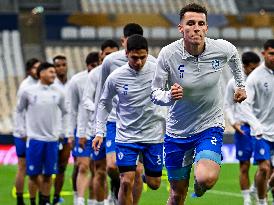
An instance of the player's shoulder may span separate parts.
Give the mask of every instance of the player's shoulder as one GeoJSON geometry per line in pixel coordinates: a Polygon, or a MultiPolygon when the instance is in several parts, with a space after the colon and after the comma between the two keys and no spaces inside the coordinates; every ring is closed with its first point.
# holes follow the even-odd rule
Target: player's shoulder
{"type": "Polygon", "coordinates": [[[262,64],[258,66],[258,67],[253,70],[247,78],[247,82],[249,83],[253,82],[260,81],[263,76],[265,73],[266,72],[264,63],[262,63],[262,64]]]}
{"type": "Polygon", "coordinates": [[[161,55],[170,56],[182,49],[182,43],[183,39],[178,39],[180,40],[177,40],[167,45],[162,48],[159,55],[161,55]]]}
{"type": "Polygon", "coordinates": [[[71,77],[70,82],[72,82],[76,80],[82,76],[86,73],[86,70],[82,70],[84,71],[81,71],[75,74],[71,77]]]}
{"type": "Polygon", "coordinates": [[[233,44],[226,40],[222,39],[217,39],[205,38],[206,46],[208,46],[210,50],[212,50],[218,52],[223,52],[227,50],[228,49],[233,49],[236,47],[233,44]]]}
{"type": "Polygon", "coordinates": [[[156,63],[157,59],[153,56],[149,54],[147,58],[147,62],[149,62],[156,63]]]}
{"type": "Polygon", "coordinates": [[[121,58],[125,58],[126,54],[125,55],[125,50],[121,50],[113,52],[105,57],[103,61],[103,65],[105,63],[109,63],[113,62],[113,61],[121,58]]]}

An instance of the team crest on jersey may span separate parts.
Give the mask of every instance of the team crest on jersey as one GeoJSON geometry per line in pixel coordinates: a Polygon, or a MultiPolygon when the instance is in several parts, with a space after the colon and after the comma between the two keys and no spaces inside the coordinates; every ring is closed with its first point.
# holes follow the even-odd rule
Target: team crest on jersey
{"type": "Polygon", "coordinates": [[[216,70],[218,70],[220,67],[220,61],[215,59],[215,60],[212,61],[212,68],[216,70]]]}
{"type": "Polygon", "coordinates": [[[184,75],[184,69],[185,69],[184,65],[179,65],[178,69],[180,78],[183,78],[184,77],[183,73],[184,75]]]}
{"type": "Polygon", "coordinates": [[[125,84],[123,87],[123,94],[126,95],[128,94],[128,84],[125,84]]]}
{"type": "Polygon", "coordinates": [[[119,160],[122,160],[124,156],[125,155],[121,152],[119,152],[118,155],[119,160]]]}

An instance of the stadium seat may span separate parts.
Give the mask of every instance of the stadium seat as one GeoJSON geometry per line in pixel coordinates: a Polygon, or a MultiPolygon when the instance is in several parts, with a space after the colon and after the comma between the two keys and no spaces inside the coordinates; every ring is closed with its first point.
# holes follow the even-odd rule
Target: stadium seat
{"type": "Polygon", "coordinates": [[[255,29],[250,27],[242,27],[244,28],[240,28],[239,33],[240,40],[241,39],[251,39],[249,40],[255,39],[255,29]]]}
{"type": "Polygon", "coordinates": [[[216,27],[210,27],[207,33],[207,36],[210,38],[216,39],[220,38],[220,30],[216,27]]]}
{"type": "Polygon", "coordinates": [[[69,26],[67,27],[63,27],[61,30],[61,38],[64,39],[77,39],[79,36],[79,32],[77,27],[73,27],[69,26]]]}
{"type": "Polygon", "coordinates": [[[182,35],[179,31],[178,28],[174,27],[170,28],[169,27],[168,37],[171,39],[177,39],[182,37],[182,35]]]}
{"type": "Polygon", "coordinates": [[[80,38],[85,39],[95,39],[96,37],[96,29],[93,27],[81,27],[79,31],[79,34],[80,38]]]}
{"type": "Polygon", "coordinates": [[[222,37],[225,39],[238,39],[239,35],[238,34],[238,30],[235,28],[231,27],[227,27],[223,29],[222,32],[222,37]]]}
{"type": "Polygon", "coordinates": [[[98,38],[101,39],[111,39],[113,36],[113,31],[112,27],[108,27],[102,26],[104,27],[99,27],[97,28],[98,38]]]}
{"type": "Polygon", "coordinates": [[[273,38],[273,32],[272,28],[258,28],[256,34],[257,32],[257,38],[261,40],[269,39],[273,38]]]}
{"type": "Polygon", "coordinates": [[[168,30],[166,28],[162,27],[153,27],[151,30],[151,38],[154,39],[166,39],[168,35],[168,30]]]}

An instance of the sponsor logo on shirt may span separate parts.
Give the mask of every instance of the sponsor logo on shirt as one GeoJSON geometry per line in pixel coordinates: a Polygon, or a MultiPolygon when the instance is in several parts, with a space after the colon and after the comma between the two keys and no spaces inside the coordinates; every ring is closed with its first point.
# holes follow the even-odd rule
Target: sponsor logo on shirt
{"type": "Polygon", "coordinates": [[[214,70],[218,70],[220,67],[220,61],[215,59],[215,60],[212,61],[212,67],[214,70]]]}
{"type": "Polygon", "coordinates": [[[178,69],[180,78],[183,78],[184,69],[184,65],[179,65],[178,69]]]}
{"type": "Polygon", "coordinates": [[[128,84],[125,84],[123,87],[123,94],[126,95],[128,94],[128,84]]]}

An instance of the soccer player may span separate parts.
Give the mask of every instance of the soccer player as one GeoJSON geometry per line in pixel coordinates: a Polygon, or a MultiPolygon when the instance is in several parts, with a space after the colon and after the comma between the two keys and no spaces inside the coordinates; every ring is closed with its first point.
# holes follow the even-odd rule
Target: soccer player
{"type": "MultiPolygon", "coordinates": [[[[112,111],[108,117],[106,137],[107,168],[107,172],[111,179],[111,191],[113,196],[117,199],[118,195],[119,187],[120,183],[119,176],[119,172],[116,163],[115,143],[116,129],[116,107],[117,101],[115,97],[113,100],[113,106],[112,111]]],[[[103,62],[99,78],[99,82],[97,87],[95,99],[95,106],[97,109],[98,102],[100,98],[104,84],[107,78],[115,69],[124,65],[128,62],[125,49],[118,51],[111,54],[106,57],[103,62]]],[[[141,26],[137,24],[133,23],[129,23],[124,27],[123,31],[123,35],[121,39],[122,46],[126,49],[127,38],[135,34],[143,35],[143,30],[141,26]]],[[[141,176],[142,176],[143,169],[141,164],[137,165],[136,181],[133,192],[134,194],[134,200],[133,204],[138,204],[142,191],[142,180],[141,176]]],[[[148,55],[147,61],[156,62],[156,60],[152,55],[148,55]]],[[[94,116],[96,116],[96,109],[94,116]]]]}
{"type": "Polygon", "coordinates": [[[234,76],[236,85],[234,97],[235,102],[242,102],[246,97],[243,76],[241,70],[241,62],[236,48],[230,43],[224,40],[215,40],[204,37],[208,29],[207,20],[207,10],[203,7],[195,3],[187,5],[180,10],[180,24],[177,26],[184,37],[168,45],[161,50],[157,60],[157,67],[155,77],[152,83],[152,92],[151,97],[153,102],[159,105],[166,106],[170,106],[167,123],[164,146],[165,154],[165,163],[171,188],[168,204],[184,204],[189,184],[189,179],[193,161],[193,156],[195,162],[194,169],[195,180],[194,187],[194,196],[199,197],[203,195],[205,191],[212,188],[216,182],[219,176],[221,160],[221,150],[224,127],[223,107],[220,80],[221,73],[227,63],[230,66],[234,76]],[[167,82],[171,90],[165,89],[167,82]]]}
{"type": "Polygon", "coordinates": [[[98,105],[98,110],[96,118],[96,137],[93,141],[92,146],[94,150],[99,151],[105,135],[104,128],[107,122],[107,118],[111,111],[112,107],[112,100],[116,94],[118,98],[117,109],[117,135],[115,139],[117,161],[117,165],[119,169],[121,182],[119,191],[118,200],[120,205],[129,205],[133,204],[133,190],[135,179],[136,170],[139,154],[142,153],[145,170],[146,181],[149,187],[153,189],[158,189],[160,185],[162,172],[163,142],[162,144],[163,129],[161,119],[156,112],[156,106],[150,101],[151,83],[155,72],[156,64],[146,60],[148,55],[148,44],[146,39],[140,35],[133,35],[128,38],[126,54],[128,58],[128,63],[112,72],[107,79],[104,86],[103,92],[98,105]]]}
{"type": "MultiPolygon", "coordinates": [[[[64,175],[67,165],[70,154],[71,147],[71,143],[72,139],[68,140],[68,136],[66,136],[66,127],[64,127],[64,123],[62,120],[61,113],[60,111],[58,123],[59,127],[59,141],[58,164],[58,172],[55,179],[54,184],[54,192],[53,205],[57,204],[58,203],[60,199],[60,195],[64,182],[64,175]]],[[[56,76],[54,84],[56,86],[66,94],[68,85],[68,81],[67,72],[68,74],[67,60],[65,56],[61,55],[58,55],[53,58],[53,63],[55,67],[56,71],[56,76]]],[[[68,101],[65,102],[68,104],[68,101]]]]}
{"type": "MultiPolygon", "coordinates": [[[[65,99],[64,93],[55,86],[53,85],[56,74],[54,65],[47,63],[41,63],[37,71],[37,75],[40,80],[38,84],[30,86],[24,90],[19,100],[17,107],[17,112],[20,113],[26,112],[26,133],[21,133],[21,135],[28,136],[26,155],[26,160],[27,174],[30,180],[38,186],[38,175],[42,175],[42,179],[40,187],[42,195],[41,205],[45,205],[50,204],[51,175],[56,173],[57,169],[58,135],[58,123],[57,123],[59,111],[60,108],[63,118],[66,114],[65,99]]],[[[31,201],[31,205],[35,204],[35,199],[31,201]]]]}
{"type": "MultiPolygon", "coordinates": [[[[234,101],[234,96],[233,96],[236,87],[235,80],[232,78],[227,84],[225,96],[224,101],[224,110],[229,121],[232,126],[235,130],[234,139],[236,147],[236,157],[240,162],[240,186],[244,200],[244,205],[250,205],[251,203],[250,191],[249,190],[250,186],[249,175],[250,159],[253,155],[253,151],[254,139],[250,134],[250,126],[247,118],[241,110],[242,109],[242,104],[236,103],[234,101]]],[[[256,53],[252,52],[246,52],[242,54],[242,62],[244,70],[244,73],[246,77],[259,65],[260,61],[260,57],[256,53]]]]}
{"type": "MultiPolygon", "coordinates": [[[[267,203],[266,197],[267,193],[267,182],[271,173],[270,170],[270,164],[271,156],[274,150],[274,128],[273,124],[274,114],[274,94],[273,90],[274,86],[274,39],[269,39],[264,44],[264,49],[262,53],[264,57],[264,63],[263,63],[251,73],[247,79],[246,85],[247,93],[247,98],[243,104],[248,110],[257,120],[254,126],[251,125],[251,134],[257,137],[255,141],[254,152],[254,159],[258,164],[258,168],[257,173],[255,177],[255,183],[257,188],[259,201],[259,205],[266,205],[267,203]]],[[[274,174],[272,174],[269,184],[272,188],[274,185],[274,174]]]]}
{"type": "MultiPolygon", "coordinates": [[[[91,144],[91,136],[93,139],[95,134],[94,129],[94,125],[93,121],[88,122],[88,117],[93,117],[91,113],[94,113],[95,96],[95,92],[97,85],[99,77],[101,66],[98,66],[92,70],[86,77],[86,85],[84,90],[81,90],[81,92],[85,92],[81,95],[85,95],[85,93],[88,93],[88,98],[85,105],[84,102],[84,96],[81,102],[83,101],[84,110],[81,110],[84,112],[79,113],[80,120],[78,124],[79,128],[79,135],[81,140],[83,140],[86,145],[86,139],[88,139],[88,143],[91,144]],[[88,89],[88,91],[85,90],[88,89]]],[[[95,169],[95,174],[93,182],[92,181],[96,198],[94,202],[96,204],[104,203],[104,199],[107,198],[106,165],[106,154],[105,149],[101,149],[100,152],[94,152],[92,149],[92,160],[94,161],[95,169]]],[[[101,51],[100,58],[103,60],[105,56],[109,55],[111,53],[119,50],[119,46],[115,41],[111,40],[106,40],[101,46],[101,51]]],[[[79,79],[79,83],[83,83],[83,79],[81,82],[79,79]]]]}
{"type": "MultiPolygon", "coordinates": [[[[21,116],[19,114],[15,112],[14,125],[14,131],[13,133],[15,146],[16,148],[16,152],[18,159],[18,167],[16,175],[15,183],[17,200],[17,205],[24,205],[23,195],[24,187],[24,182],[26,171],[26,162],[25,158],[26,154],[26,144],[27,136],[21,136],[20,133],[25,133],[25,116],[24,112],[21,116]],[[22,126],[18,125],[18,123],[22,123],[22,126]],[[20,127],[24,129],[20,131],[20,127]]],[[[33,59],[29,59],[26,63],[26,72],[27,76],[22,82],[19,87],[17,94],[17,99],[19,100],[24,89],[28,87],[37,83],[37,69],[40,64],[39,60],[35,58],[31,58],[33,59]]],[[[34,190],[35,195],[36,191],[35,183],[33,188],[30,188],[30,190],[34,190]]],[[[31,194],[31,198],[35,197],[32,192],[31,194]]],[[[30,187],[33,184],[29,184],[30,187]]]]}

